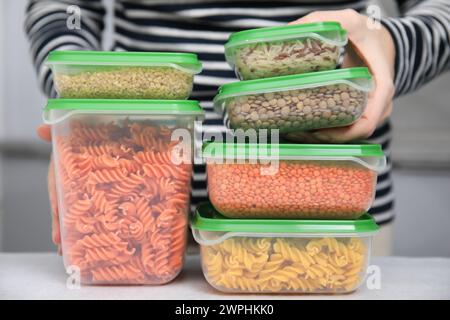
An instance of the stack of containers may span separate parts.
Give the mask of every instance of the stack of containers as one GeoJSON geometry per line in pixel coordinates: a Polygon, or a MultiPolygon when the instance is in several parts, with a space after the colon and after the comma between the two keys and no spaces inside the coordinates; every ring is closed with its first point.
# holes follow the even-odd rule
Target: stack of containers
{"type": "Polygon", "coordinates": [[[203,113],[197,102],[187,100],[192,90],[194,74],[201,72],[201,64],[195,54],[68,51],[55,51],[50,54],[47,61],[53,72],[55,86],[61,99],[50,99],[44,111],[44,120],[51,128],[63,257],[65,266],[79,269],[83,284],[164,284],[175,278],[182,268],[186,243],[192,161],[178,161],[177,156],[192,155],[193,145],[185,141],[182,145],[171,136],[174,130],[182,128],[192,135],[195,119],[203,119],[203,113]]]}
{"type": "MultiPolygon", "coordinates": [[[[373,202],[378,171],[384,168],[386,159],[379,145],[246,144],[210,142],[205,144],[203,149],[207,167],[208,190],[211,203],[199,206],[191,222],[195,240],[200,243],[203,272],[209,283],[219,290],[228,292],[339,293],[352,292],[362,283],[371,252],[371,240],[378,228],[372,217],[366,213],[373,202]]],[[[226,59],[243,81],[223,85],[215,98],[216,111],[227,113],[232,129],[277,129],[283,134],[348,125],[359,119],[367,105],[367,97],[372,85],[371,76],[366,67],[335,70],[347,40],[347,33],[337,22],[318,23],[249,30],[232,34],[225,48],[226,59]]]]}

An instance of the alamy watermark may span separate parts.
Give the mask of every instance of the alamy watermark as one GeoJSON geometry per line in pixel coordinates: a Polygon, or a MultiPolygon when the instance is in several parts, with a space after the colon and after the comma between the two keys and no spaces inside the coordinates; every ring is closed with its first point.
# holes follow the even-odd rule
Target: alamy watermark
{"type": "Polygon", "coordinates": [[[381,269],[379,266],[375,265],[371,265],[367,267],[366,272],[367,276],[366,281],[366,285],[367,289],[372,290],[380,290],[381,288],[381,269]]]}
{"type": "MultiPolygon", "coordinates": [[[[205,157],[208,164],[256,164],[260,165],[260,171],[261,175],[273,175],[278,173],[280,157],[279,156],[279,130],[270,130],[264,129],[258,130],[252,129],[242,130],[244,129],[231,130],[231,134],[225,136],[221,133],[204,133],[197,137],[193,138],[191,130],[183,128],[179,128],[172,131],[171,137],[171,141],[178,142],[172,149],[171,161],[174,165],[187,164],[203,164],[205,157]],[[227,143],[236,147],[224,148],[221,143],[227,143]],[[215,143],[203,146],[203,141],[214,141],[215,143]],[[253,146],[247,149],[242,146],[245,144],[253,146]]],[[[203,133],[203,128],[201,122],[196,122],[195,126],[198,132],[203,133]]]]}
{"type": "Polygon", "coordinates": [[[68,275],[68,277],[66,281],[66,287],[71,290],[80,289],[81,287],[81,272],[80,267],[79,267],[75,265],[71,265],[66,268],[66,272],[68,275]]]}
{"type": "Polygon", "coordinates": [[[81,10],[79,6],[75,5],[71,5],[67,7],[66,12],[68,16],[66,20],[66,25],[69,30],[81,30],[81,10]]]}
{"type": "Polygon", "coordinates": [[[366,12],[368,17],[367,24],[367,28],[370,30],[380,30],[382,26],[380,21],[382,17],[381,10],[380,6],[372,4],[367,7],[366,12]]]}

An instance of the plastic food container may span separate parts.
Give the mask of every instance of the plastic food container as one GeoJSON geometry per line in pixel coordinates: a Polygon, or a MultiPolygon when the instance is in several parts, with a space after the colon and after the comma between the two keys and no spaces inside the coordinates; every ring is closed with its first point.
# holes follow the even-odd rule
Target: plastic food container
{"type": "Polygon", "coordinates": [[[372,87],[372,81],[371,76],[367,68],[352,68],[264,79],[236,82],[223,85],[214,99],[216,111],[220,112],[227,111],[231,129],[269,129],[267,130],[278,129],[280,133],[289,133],[334,127],[347,126],[358,120],[366,108],[368,93],[372,87]]]}
{"type": "Polygon", "coordinates": [[[224,215],[231,218],[280,218],[303,219],[356,219],[369,209],[373,201],[376,189],[377,173],[385,167],[386,159],[379,145],[317,145],[283,144],[278,145],[226,143],[211,142],[204,145],[203,155],[206,160],[209,198],[215,208],[224,215]]]}
{"type": "Polygon", "coordinates": [[[254,29],[233,33],[225,45],[225,56],[230,66],[235,68],[236,74],[242,79],[246,80],[263,78],[335,69],[338,63],[343,48],[347,43],[347,33],[338,22],[323,22],[317,23],[302,24],[254,29]]]}
{"type": "Polygon", "coordinates": [[[110,52],[88,51],[54,51],[49,54],[46,64],[50,66],[53,72],[55,88],[61,98],[104,98],[127,99],[187,99],[192,92],[194,75],[201,72],[202,66],[195,54],[181,53],[135,52],[110,52]]]}
{"type": "Polygon", "coordinates": [[[190,157],[191,143],[177,141],[178,133],[192,134],[195,119],[202,118],[203,112],[195,101],[50,99],[45,109],[44,121],[51,126],[63,256],[65,267],[78,268],[83,284],[164,284],[175,278],[182,268],[186,243],[186,238],[192,168],[190,157]]]}
{"type": "Polygon", "coordinates": [[[247,219],[227,219],[214,210],[208,202],[199,206],[191,223],[194,239],[200,244],[202,269],[206,280],[215,288],[223,292],[251,293],[347,293],[356,290],[363,282],[371,254],[371,240],[379,228],[368,213],[356,220],[277,220],[247,219]]]}

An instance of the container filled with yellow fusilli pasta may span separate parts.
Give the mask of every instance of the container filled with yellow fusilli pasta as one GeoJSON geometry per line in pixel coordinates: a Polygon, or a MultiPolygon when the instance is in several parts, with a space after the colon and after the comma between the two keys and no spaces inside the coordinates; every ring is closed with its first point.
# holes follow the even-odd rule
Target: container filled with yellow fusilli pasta
{"type": "Polygon", "coordinates": [[[335,294],[352,292],[358,288],[364,280],[371,253],[371,241],[378,228],[372,217],[366,214],[355,220],[279,220],[257,219],[232,219],[222,216],[208,203],[199,205],[191,222],[194,237],[201,247],[201,260],[203,272],[206,279],[215,289],[225,292],[246,293],[312,293],[335,294]]]}
{"type": "Polygon", "coordinates": [[[52,127],[53,158],[55,170],[62,249],[65,266],[78,271],[83,284],[164,284],[175,278],[182,268],[186,244],[191,177],[192,173],[193,135],[195,120],[203,118],[203,112],[196,101],[154,100],[50,99],[44,112],[44,121],[52,127]]]}

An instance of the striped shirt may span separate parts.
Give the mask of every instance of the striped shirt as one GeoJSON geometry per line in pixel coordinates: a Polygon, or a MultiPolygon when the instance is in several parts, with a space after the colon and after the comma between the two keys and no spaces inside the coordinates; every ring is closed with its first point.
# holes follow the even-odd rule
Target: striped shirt
{"type": "MultiPolygon", "coordinates": [[[[206,119],[203,128],[205,134],[225,134],[227,130],[222,117],[213,111],[212,100],[219,86],[237,78],[224,59],[224,45],[230,33],[252,28],[283,25],[313,11],[352,8],[362,13],[367,5],[365,0],[335,1],[331,0],[311,1],[284,0],[275,2],[266,0],[253,1],[245,0],[115,0],[114,5],[114,42],[112,50],[121,51],[172,51],[197,53],[205,69],[195,79],[194,91],[191,98],[199,100],[206,113],[206,119]]],[[[448,0],[400,1],[399,5],[402,11],[402,17],[385,19],[381,21],[392,34],[397,51],[395,70],[396,96],[416,89],[449,68],[449,36],[450,4],[448,0]]],[[[40,85],[47,96],[55,96],[51,72],[42,64],[50,50],[102,50],[102,31],[104,27],[105,8],[100,0],[63,0],[59,1],[35,0],[29,2],[25,24],[40,85]],[[77,5],[81,10],[81,30],[68,30],[66,23],[68,15],[66,11],[69,5],[77,5]]],[[[391,127],[388,121],[377,129],[368,141],[381,144],[388,158],[387,168],[379,174],[375,200],[370,212],[380,224],[393,220],[393,208],[394,200],[392,186],[390,153],[391,127]]],[[[194,206],[207,197],[205,166],[196,164],[193,177],[192,202],[194,206]]]]}

